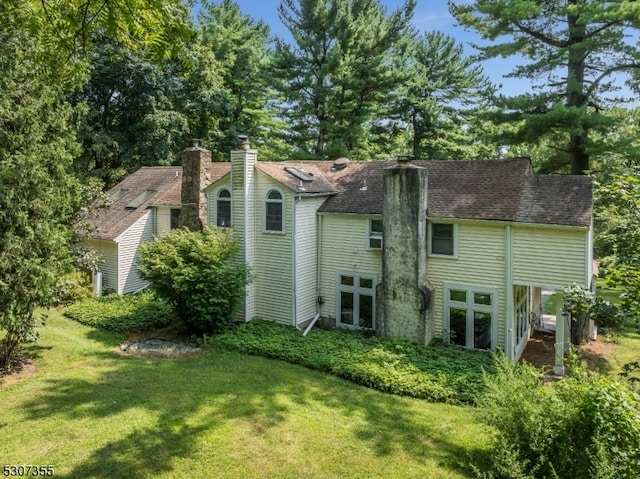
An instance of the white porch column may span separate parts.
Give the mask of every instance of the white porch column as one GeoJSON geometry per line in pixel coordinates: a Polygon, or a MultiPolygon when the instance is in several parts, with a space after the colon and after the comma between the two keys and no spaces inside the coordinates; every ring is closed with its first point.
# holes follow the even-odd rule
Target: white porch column
{"type": "Polygon", "coordinates": [[[565,376],[565,367],[564,362],[565,348],[569,332],[567,329],[566,319],[563,313],[563,302],[561,294],[556,294],[556,329],[554,349],[555,353],[554,374],[561,376],[565,376]]]}

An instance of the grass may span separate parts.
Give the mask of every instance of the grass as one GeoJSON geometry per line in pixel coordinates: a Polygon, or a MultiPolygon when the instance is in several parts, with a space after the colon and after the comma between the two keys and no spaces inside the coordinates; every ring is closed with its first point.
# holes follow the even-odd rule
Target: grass
{"type": "Polygon", "coordinates": [[[489,438],[484,426],[476,422],[473,408],[431,403],[377,392],[323,373],[279,361],[211,349],[200,356],[169,360],[121,356],[115,350],[124,337],[99,331],[52,313],[39,345],[29,348],[37,363],[36,375],[0,387],[1,417],[0,465],[13,464],[54,465],[55,477],[92,478],[267,477],[271,478],[324,477],[406,477],[457,478],[472,477],[468,462],[481,460],[487,453],[489,438]]]}

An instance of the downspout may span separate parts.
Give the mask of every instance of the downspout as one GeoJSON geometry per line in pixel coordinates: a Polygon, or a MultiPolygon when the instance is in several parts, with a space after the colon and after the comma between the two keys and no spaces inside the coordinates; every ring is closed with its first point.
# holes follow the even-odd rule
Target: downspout
{"type": "Polygon", "coordinates": [[[303,336],[306,336],[320,318],[321,314],[320,307],[321,309],[321,275],[322,253],[322,224],[323,216],[316,213],[317,217],[317,251],[316,260],[317,264],[316,271],[316,283],[317,281],[316,290],[317,293],[316,298],[316,315],[303,333],[303,336]]]}
{"type": "MultiPolygon", "coordinates": [[[[242,171],[243,171],[243,227],[244,243],[243,248],[244,262],[251,267],[254,265],[249,264],[249,227],[248,229],[249,221],[249,210],[248,204],[249,194],[249,174],[247,164],[247,152],[245,151],[242,161],[243,165],[242,171]]],[[[244,307],[245,322],[247,322],[251,319],[249,316],[249,306],[248,301],[250,297],[245,290],[245,309],[244,307]]]]}
{"type": "Polygon", "coordinates": [[[296,247],[297,241],[296,206],[301,197],[297,196],[293,198],[292,217],[292,280],[292,325],[297,328],[298,327],[297,308],[297,297],[296,261],[297,250],[296,247]]]}
{"type": "MultiPolygon", "coordinates": [[[[513,282],[512,257],[512,232],[511,225],[505,226],[505,297],[505,310],[505,333],[506,337],[505,346],[508,356],[511,361],[515,361],[514,326],[514,313],[513,282]]],[[[495,334],[497,335],[497,330],[495,334]]]]}

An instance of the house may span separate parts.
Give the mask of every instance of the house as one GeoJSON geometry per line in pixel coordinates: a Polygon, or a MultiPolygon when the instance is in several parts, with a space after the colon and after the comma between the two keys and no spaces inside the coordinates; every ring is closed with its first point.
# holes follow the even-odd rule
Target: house
{"type": "MultiPolygon", "coordinates": [[[[143,168],[110,191],[115,203],[103,219],[107,224],[109,247],[101,250],[115,255],[113,242],[120,247],[117,274],[104,263],[105,284],[117,276],[120,293],[140,286],[134,271],[136,245],[170,228],[171,209],[182,208],[183,224],[195,227],[204,224],[232,228],[241,245],[241,257],[253,270],[254,282],[248,286],[240,320],[248,321],[256,317],[302,328],[311,327],[320,317],[340,327],[371,329],[382,335],[427,344],[434,338],[477,349],[503,349],[512,360],[519,358],[531,333],[532,324],[542,313],[542,290],[559,290],[573,283],[592,288],[592,186],[590,177],[563,175],[534,175],[528,159],[457,161],[390,161],[356,162],[343,158],[333,161],[260,162],[246,142],[231,154],[231,163],[211,163],[209,151],[195,147],[184,150],[183,167],[190,180],[183,183],[180,203],[177,194],[181,168],[143,168]],[[171,178],[150,183],[158,174],[171,178]],[[130,190],[129,196],[117,198],[122,190],[130,190]],[[155,196],[139,196],[155,190],[155,196]],[[191,187],[199,174],[198,186],[191,187]]],[[[565,342],[566,332],[559,309],[557,343],[565,342]]]]}

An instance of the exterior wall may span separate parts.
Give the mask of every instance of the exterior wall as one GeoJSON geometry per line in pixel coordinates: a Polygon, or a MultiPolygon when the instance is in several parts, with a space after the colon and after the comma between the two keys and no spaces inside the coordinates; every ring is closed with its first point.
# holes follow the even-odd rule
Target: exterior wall
{"type": "Polygon", "coordinates": [[[137,266],[139,262],[139,245],[144,242],[152,241],[154,236],[154,228],[153,215],[150,209],[146,214],[130,227],[116,239],[118,246],[119,254],[118,281],[119,287],[117,292],[121,294],[134,292],[146,287],[149,283],[138,276],[137,270],[137,266]]]}
{"type": "Polygon", "coordinates": [[[316,213],[327,197],[301,197],[295,204],[295,213],[294,232],[295,236],[293,270],[295,277],[294,285],[295,289],[295,306],[296,312],[295,319],[298,324],[313,319],[317,312],[317,294],[318,270],[317,266],[318,230],[318,217],[316,213]]]}
{"type": "MultiPolygon", "coordinates": [[[[255,189],[253,195],[253,203],[249,213],[255,233],[254,251],[255,255],[252,264],[254,279],[252,286],[255,292],[255,307],[253,315],[257,315],[261,318],[289,325],[293,324],[293,310],[294,306],[293,287],[293,225],[294,193],[283,187],[262,172],[255,171],[255,189]],[[265,195],[271,188],[275,188],[282,193],[284,202],[284,233],[265,232],[265,195]]],[[[235,199],[235,184],[233,196],[235,199]]]]}
{"type": "Polygon", "coordinates": [[[368,248],[368,219],[381,217],[377,216],[331,214],[320,214],[320,263],[321,267],[320,290],[319,295],[322,296],[324,302],[321,306],[321,316],[329,318],[336,318],[336,309],[337,271],[372,274],[377,276],[377,281],[380,282],[382,277],[382,250],[373,250],[368,248]]]}
{"type": "Polygon", "coordinates": [[[504,348],[505,339],[505,227],[502,223],[494,225],[482,223],[458,222],[457,258],[449,258],[429,256],[427,260],[427,278],[434,289],[432,302],[434,321],[434,337],[442,337],[444,318],[444,283],[480,288],[494,288],[498,290],[498,309],[496,338],[498,346],[504,348]]]}
{"type": "Polygon", "coordinates": [[[570,228],[515,225],[512,228],[513,258],[513,280],[516,284],[548,287],[552,289],[559,289],[569,285],[574,282],[588,287],[590,283],[589,272],[590,245],[589,240],[589,231],[585,228],[570,228]]]}
{"type": "Polygon", "coordinates": [[[120,292],[118,286],[118,246],[113,240],[99,239],[89,239],[85,241],[86,245],[93,249],[98,253],[99,253],[104,261],[100,266],[100,271],[103,276],[102,281],[103,289],[120,292]]]}

